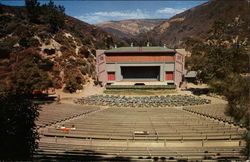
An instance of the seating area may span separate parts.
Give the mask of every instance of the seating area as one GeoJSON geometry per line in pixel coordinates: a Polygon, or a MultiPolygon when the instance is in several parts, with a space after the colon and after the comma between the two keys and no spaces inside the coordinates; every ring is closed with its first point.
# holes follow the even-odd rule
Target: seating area
{"type": "Polygon", "coordinates": [[[84,139],[89,138],[94,139],[117,140],[165,140],[169,141],[202,140],[236,140],[241,139],[241,136],[245,130],[233,125],[209,119],[203,116],[194,115],[191,113],[186,112],[181,109],[173,108],[158,108],[150,109],[140,108],[136,109],[130,108],[108,108],[89,116],[76,118],[78,119],[63,122],[63,125],[67,128],[71,128],[73,124],[76,129],[74,130],[65,132],[59,129],[60,125],[53,127],[48,127],[47,132],[43,135],[50,136],[82,138],[84,139]],[[137,131],[146,131],[146,134],[136,134],[137,131]]]}
{"type": "MultiPolygon", "coordinates": [[[[131,108],[125,107],[121,108],[117,107],[103,108],[79,105],[74,108],[70,107],[69,110],[61,111],[62,115],[68,111],[68,116],[74,116],[74,111],[78,111],[78,115],[74,117],[46,126],[40,133],[41,138],[39,144],[35,157],[41,160],[50,160],[54,159],[63,160],[85,160],[86,158],[91,161],[101,160],[108,161],[113,160],[136,161],[141,159],[162,160],[201,160],[206,159],[221,160],[240,160],[245,159],[241,152],[246,143],[242,140],[242,136],[247,130],[238,126],[203,115],[186,110],[193,107],[149,108],[131,108]]],[[[64,118],[59,115],[53,116],[52,112],[48,112],[46,116],[52,116],[47,118],[47,123],[56,117],[64,118]]],[[[199,107],[203,107],[209,109],[214,107],[207,104],[199,107]]],[[[64,108],[55,107],[55,109],[64,108]]]]}
{"type": "Polygon", "coordinates": [[[75,102],[79,104],[88,105],[93,105],[119,107],[137,107],[135,108],[142,107],[170,107],[179,106],[196,105],[200,105],[207,104],[211,103],[211,101],[207,99],[196,97],[189,95],[176,95],[156,96],[129,96],[109,95],[92,95],[94,96],[84,97],[86,98],[77,99],[75,102]]]}
{"type": "Polygon", "coordinates": [[[65,104],[60,104],[54,103],[52,104],[44,105],[40,108],[39,113],[40,113],[39,116],[38,121],[37,119],[36,124],[38,127],[42,127],[57,123],[57,122],[61,122],[75,117],[80,115],[89,113],[93,111],[99,110],[99,108],[95,107],[83,107],[79,105],[65,104]]]}
{"type": "Polygon", "coordinates": [[[227,105],[225,104],[210,104],[212,105],[200,106],[192,106],[184,107],[183,109],[190,112],[206,116],[207,117],[215,119],[221,121],[227,122],[232,124],[236,124],[233,119],[232,117],[228,116],[225,114],[227,105]]]}
{"type": "Polygon", "coordinates": [[[158,160],[162,161],[177,160],[182,160],[186,161],[191,160],[221,160],[241,160],[245,158],[241,153],[241,149],[244,147],[181,147],[131,147],[109,146],[98,146],[84,145],[70,144],[48,143],[41,143],[39,148],[36,153],[35,158],[45,158],[46,156],[47,161],[49,158],[53,159],[57,158],[61,159],[79,160],[104,161],[120,160],[123,161],[135,161],[144,159],[157,161],[158,160]]]}

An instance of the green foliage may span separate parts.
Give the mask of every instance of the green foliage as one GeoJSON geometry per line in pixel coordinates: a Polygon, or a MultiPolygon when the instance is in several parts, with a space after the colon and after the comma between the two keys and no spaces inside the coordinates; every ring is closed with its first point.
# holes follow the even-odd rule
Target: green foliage
{"type": "Polygon", "coordinates": [[[46,21],[49,25],[50,31],[53,33],[57,33],[60,29],[64,28],[65,22],[65,16],[64,14],[65,10],[64,6],[58,5],[60,6],[56,6],[52,0],[50,0],[48,4],[43,5],[43,11],[45,16],[46,21]]]}
{"type": "Polygon", "coordinates": [[[0,47],[2,48],[6,47],[7,49],[7,47],[11,49],[12,47],[13,49],[13,47],[17,42],[18,44],[19,38],[17,36],[13,36],[8,38],[7,38],[3,41],[0,42],[0,47]]]}
{"type": "Polygon", "coordinates": [[[100,81],[97,79],[98,80],[94,80],[94,82],[95,86],[99,85],[102,86],[102,81],[100,81]]]}
{"type": "Polygon", "coordinates": [[[49,71],[53,69],[53,67],[54,63],[48,59],[44,59],[43,61],[42,59],[42,62],[38,64],[39,69],[43,70],[44,71],[49,71]]]}
{"type": "MultiPolygon", "coordinates": [[[[198,71],[198,76],[201,81],[207,82],[213,91],[221,95],[225,96],[228,102],[228,107],[225,113],[233,117],[235,121],[244,126],[250,131],[249,122],[250,124],[249,118],[250,114],[249,107],[250,106],[249,101],[249,84],[250,78],[242,75],[245,73],[249,73],[249,55],[247,52],[247,48],[248,44],[246,36],[242,32],[244,28],[245,24],[238,16],[235,20],[228,24],[222,20],[215,21],[215,22],[211,31],[211,36],[207,39],[205,43],[197,40],[191,39],[186,39],[185,42],[187,47],[191,47],[192,56],[187,59],[187,66],[189,70],[194,70],[198,71]]],[[[247,145],[244,151],[245,155],[249,156],[249,134],[247,134],[245,138],[247,145]]]]}
{"type": "Polygon", "coordinates": [[[110,36],[108,36],[105,40],[105,44],[107,49],[109,49],[114,46],[113,38],[110,36]]]}
{"type": "Polygon", "coordinates": [[[229,75],[224,79],[219,81],[212,81],[210,84],[212,88],[214,91],[223,95],[227,98],[228,104],[227,114],[234,117],[235,121],[236,121],[242,124],[246,127],[249,127],[249,114],[247,113],[249,105],[249,80],[240,76],[240,75],[234,73],[233,75],[233,73],[229,75]]]}
{"type": "Polygon", "coordinates": [[[18,94],[5,94],[1,93],[0,98],[0,122],[1,126],[0,133],[0,138],[1,142],[0,149],[1,154],[0,155],[0,160],[28,160],[37,147],[37,143],[36,141],[39,137],[37,132],[35,128],[36,127],[35,122],[39,114],[37,110],[38,110],[38,106],[33,104],[32,101],[25,96],[18,94]]]}
{"type": "Polygon", "coordinates": [[[248,70],[248,61],[249,59],[246,50],[246,42],[245,38],[239,38],[241,25],[242,23],[238,20],[234,20],[238,22],[238,23],[233,22],[232,24],[226,24],[223,20],[219,20],[215,22],[215,23],[211,31],[211,36],[205,41],[207,42],[202,42],[198,40],[191,39],[187,39],[185,42],[186,46],[191,48],[192,57],[188,59],[187,66],[190,70],[191,69],[199,71],[199,78],[205,82],[207,82],[213,79],[223,79],[231,73],[246,73],[248,70]]]}
{"type": "Polygon", "coordinates": [[[42,91],[47,89],[47,88],[51,86],[52,83],[46,71],[42,69],[45,66],[47,66],[48,62],[46,63],[42,62],[41,58],[37,55],[29,55],[31,56],[26,56],[26,58],[22,61],[20,65],[14,69],[14,72],[11,78],[12,82],[12,88],[14,92],[22,94],[32,94],[33,90],[38,90],[42,91]]]}
{"type": "Polygon", "coordinates": [[[0,46],[0,59],[3,59],[11,57],[10,56],[11,49],[7,47],[2,46],[4,47],[0,46]]]}
{"type": "Polygon", "coordinates": [[[20,45],[27,48],[30,47],[36,47],[40,46],[40,44],[38,40],[34,38],[24,37],[20,39],[19,42],[20,45]]]}
{"type": "Polygon", "coordinates": [[[25,4],[27,11],[28,15],[28,19],[29,18],[31,22],[36,23],[40,22],[39,21],[38,16],[39,18],[40,12],[40,3],[36,0],[25,0],[25,4]]]}
{"type": "Polygon", "coordinates": [[[40,6],[40,3],[36,0],[25,0],[26,7],[27,11],[27,15],[30,21],[30,22],[38,24],[39,23],[44,23],[49,24],[49,28],[50,32],[55,33],[57,32],[64,27],[64,26],[65,14],[64,16],[65,9],[63,6],[59,5],[60,6],[55,5],[53,1],[51,0],[50,0],[48,4],[43,4],[45,5],[40,6]]]}
{"type": "Polygon", "coordinates": [[[198,71],[198,76],[200,80],[209,84],[213,91],[226,97],[229,104],[227,112],[229,115],[233,116],[235,120],[243,124],[247,127],[249,127],[249,122],[247,110],[249,106],[249,78],[243,76],[240,74],[248,73],[249,59],[246,48],[248,44],[246,37],[241,33],[245,23],[238,17],[235,20],[228,24],[222,20],[216,20],[210,33],[210,37],[204,43],[198,40],[190,39],[186,39],[185,43],[187,47],[191,47],[191,51],[192,55],[190,58],[187,58],[187,68],[190,70],[194,70],[198,71]]]}
{"type": "Polygon", "coordinates": [[[65,37],[63,32],[58,32],[55,36],[54,38],[55,40],[56,41],[66,47],[66,48],[69,47],[73,49],[75,49],[76,48],[73,38],[69,37],[67,39],[66,35],[65,37]]]}
{"type": "Polygon", "coordinates": [[[83,89],[83,85],[82,87],[83,82],[81,76],[76,74],[71,74],[73,75],[69,75],[66,79],[65,82],[65,86],[64,90],[67,92],[74,93],[72,92],[76,92],[76,90],[80,90],[83,89]]]}

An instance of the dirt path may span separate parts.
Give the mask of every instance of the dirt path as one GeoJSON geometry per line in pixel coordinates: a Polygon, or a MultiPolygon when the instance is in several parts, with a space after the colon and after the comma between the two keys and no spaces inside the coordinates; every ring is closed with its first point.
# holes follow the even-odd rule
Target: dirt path
{"type": "Polygon", "coordinates": [[[65,103],[70,103],[74,104],[73,100],[75,100],[75,99],[89,96],[94,95],[98,95],[96,94],[100,95],[103,94],[104,88],[105,87],[95,86],[92,84],[94,83],[90,83],[88,84],[83,86],[83,90],[79,91],[78,91],[75,93],[66,93],[62,91],[64,90],[60,89],[55,90],[56,94],[52,96],[56,96],[56,97],[60,96],[60,102],[65,103]]]}

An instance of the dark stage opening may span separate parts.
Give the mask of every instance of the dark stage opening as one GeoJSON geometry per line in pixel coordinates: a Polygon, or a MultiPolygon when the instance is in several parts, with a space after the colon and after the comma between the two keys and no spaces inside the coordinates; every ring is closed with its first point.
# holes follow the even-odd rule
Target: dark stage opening
{"type": "Polygon", "coordinates": [[[160,66],[133,66],[129,67],[121,67],[121,73],[123,77],[123,80],[159,80],[160,76],[160,66]]]}

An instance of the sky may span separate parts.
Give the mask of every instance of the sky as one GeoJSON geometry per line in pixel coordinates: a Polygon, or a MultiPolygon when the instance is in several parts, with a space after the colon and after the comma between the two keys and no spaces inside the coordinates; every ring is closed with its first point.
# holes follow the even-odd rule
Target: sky
{"type": "MultiPolygon", "coordinates": [[[[91,24],[96,24],[105,21],[112,21],[128,19],[150,19],[161,18],[166,19],[171,17],[186,10],[204,3],[209,0],[182,0],[184,1],[178,0],[172,1],[168,0],[154,1],[146,0],[148,1],[137,1],[127,0],[129,1],[111,0],[107,1],[103,0],[76,0],[71,1],[63,0],[59,1],[54,0],[55,4],[64,6],[66,10],[65,9],[66,14],[67,14],[81,20],[91,24]]],[[[15,0],[11,1],[5,0],[0,1],[3,4],[14,6],[21,6],[25,5],[24,0],[15,0]]],[[[46,3],[49,1],[44,0],[40,3],[46,3]]]]}

